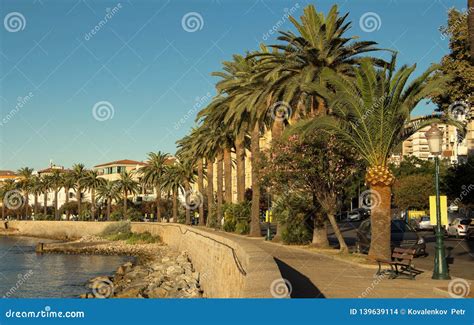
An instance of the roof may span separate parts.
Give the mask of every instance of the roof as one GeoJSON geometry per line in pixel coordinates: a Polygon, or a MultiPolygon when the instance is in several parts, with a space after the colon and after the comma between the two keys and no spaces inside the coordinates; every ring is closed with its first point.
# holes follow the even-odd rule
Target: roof
{"type": "Polygon", "coordinates": [[[146,164],[142,162],[133,160],[125,159],[121,160],[119,160],[101,164],[94,166],[95,167],[100,167],[114,165],[138,165],[145,166],[146,164]]]}
{"type": "Polygon", "coordinates": [[[55,171],[64,172],[71,171],[68,169],[64,169],[63,167],[59,167],[58,166],[54,167],[49,167],[38,171],[38,173],[51,173],[55,171]]]}
{"type": "Polygon", "coordinates": [[[0,170],[0,177],[5,176],[17,176],[15,172],[10,170],[0,170]]]}

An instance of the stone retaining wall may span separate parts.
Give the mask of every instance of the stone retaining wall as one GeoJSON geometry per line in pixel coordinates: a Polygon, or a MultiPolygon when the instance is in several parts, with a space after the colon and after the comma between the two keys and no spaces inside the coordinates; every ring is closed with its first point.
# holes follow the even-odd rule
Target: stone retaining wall
{"type": "MultiPolygon", "coordinates": [[[[187,251],[195,268],[201,273],[200,283],[207,297],[220,298],[233,298],[272,297],[270,288],[273,281],[282,277],[275,262],[271,256],[253,244],[248,239],[199,227],[192,227],[178,224],[156,223],[132,223],[132,231],[137,233],[148,232],[154,235],[159,235],[169,247],[178,251],[187,251]]],[[[53,238],[78,238],[85,235],[99,235],[111,222],[84,222],[62,221],[8,221],[9,228],[19,229],[20,235],[53,238]]]]}

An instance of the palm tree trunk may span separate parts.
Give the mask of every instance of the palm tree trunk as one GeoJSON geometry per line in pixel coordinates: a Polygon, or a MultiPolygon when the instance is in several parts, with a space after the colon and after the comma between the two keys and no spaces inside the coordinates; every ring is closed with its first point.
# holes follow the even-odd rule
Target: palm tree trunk
{"type": "Polygon", "coordinates": [[[124,203],[123,201],[124,206],[123,204],[124,209],[123,214],[126,215],[127,211],[127,190],[124,190],[124,203]]]}
{"type": "Polygon", "coordinates": [[[5,220],[5,212],[6,214],[5,204],[2,204],[2,219],[5,220]]]}
{"type": "Polygon", "coordinates": [[[173,222],[176,223],[178,218],[178,206],[177,202],[178,196],[177,189],[173,189],[173,199],[172,197],[173,203],[173,222]]]}
{"type": "Polygon", "coordinates": [[[46,216],[47,214],[47,194],[48,194],[46,190],[44,193],[43,203],[44,213],[46,216]]]}
{"type": "Polygon", "coordinates": [[[320,248],[324,248],[329,246],[327,227],[326,220],[320,220],[324,218],[323,217],[319,212],[317,216],[315,216],[313,234],[312,241],[311,245],[320,248]]]}
{"type": "Polygon", "coordinates": [[[222,152],[219,152],[217,156],[217,180],[216,184],[217,186],[217,206],[216,210],[217,214],[217,223],[215,227],[220,228],[222,219],[222,215],[223,195],[223,156],[222,152]]]}
{"type": "Polygon", "coordinates": [[[378,202],[371,207],[371,242],[368,256],[372,259],[380,258],[390,260],[391,256],[391,187],[386,185],[371,185],[370,190],[380,196],[380,202],[378,202]]]}
{"type": "Polygon", "coordinates": [[[28,219],[29,215],[29,195],[27,194],[29,194],[26,190],[25,195],[25,218],[28,219]]]}
{"type": "Polygon", "coordinates": [[[158,183],[155,189],[156,193],[156,197],[157,213],[157,222],[161,222],[161,185],[159,184],[158,183]]]}
{"type": "Polygon", "coordinates": [[[93,221],[95,219],[96,205],[95,194],[95,190],[93,187],[91,190],[91,217],[93,221]]]}
{"type": "MultiPolygon", "coordinates": [[[[201,196],[203,194],[204,188],[204,182],[203,159],[199,158],[197,163],[198,179],[198,190],[201,196]]],[[[204,205],[201,203],[199,206],[199,225],[201,226],[205,226],[204,205]]]]}
{"type": "Polygon", "coordinates": [[[251,135],[251,151],[252,173],[252,193],[251,214],[250,231],[249,236],[256,237],[261,237],[260,222],[260,198],[259,161],[260,147],[259,143],[260,139],[259,125],[256,123],[251,135]]]}
{"type": "Polygon", "coordinates": [[[35,216],[37,215],[37,211],[38,199],[38,193],[35,192],[34,195],[34,212],[35,216]]]}
{"type": "Polygon", "coordinates": [[[235,142],[236,148],[236,160],[237,182],[237,202],[242,203],[245,199],[245,156],[244,137],[244,133],[237,136],[236,143],[235,142]]]}
{"type": "MultiPolygon", "coordinates": [[[[191,225],[192,221],[191,218],[191,208],[187,206],[185,212],[185,224],[187,225],[191,225]]],[[[185,193],[190,193],[190,184],[187,182],[185,182],[184,185],[185,193]]]]}
{"type": "Polygon", "coordinates": [[[54,202],[55,214],[55,220],[59,220],[59,216],[58,203],[58,191],[56,188],[54,192],[54,196],[55,204],[54,202]]]}
{"type": "Polygon", "coordinates": [[[209,226],[213,225],[215,216],[214,213],[214,194],[213,177],[214,171],[213,162],[211,159],[207,159],[206,163],[207,167],[207,189],[208,207],[207,226],[209,226]]]}
{"type": "Polygon", "coordinates": [[[111,209],[111,203],[112,199],[110,198],[108,198],[107,201],[107,221],[111,220],[110,219],[111,209]]]}
{"type": "MultiPolygon", "coordinates": [[[[65,188],[64,191],[65,189],[65,195],[66,195],[65,199],[65,203],[67,207],[68,207],[69,199],[69,188],[65,188]]],[[[70,218],[70,212],[69,208],[67,208],[66,212],[67,220],[71,219],[70,218]]]]}
{"type": "Polygon", "coordinates": [[[468,30],[469,38],[470,50],[470,54],[471,62],[474,63],[474,0],[468,0],[468,30]]]}
{"type": "Polygon", "coordinates": [[[224,151],[224,166],[225,188],[225,202],[228,203],[232,203],[233,199],[232,186],[232,168],[231,149],[229,148],[225,148],[224,151]]]}
{"type": "Polygon", "coordinates": [[[78,184],[76,192],[76,198],[78,206],[78,217],[81,213],[81,204],[82,200],[81,195],[81,188],[78,184]]]}

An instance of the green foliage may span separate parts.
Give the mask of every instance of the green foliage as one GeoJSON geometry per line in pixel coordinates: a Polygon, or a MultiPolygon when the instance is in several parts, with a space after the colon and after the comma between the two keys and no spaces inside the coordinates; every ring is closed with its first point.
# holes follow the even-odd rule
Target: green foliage
{"type": "Polygon", "coordinates": [[[425,173],[427,174],[416,174],[405,176],[401,176],[398,178],[393,186],[394,204],[401,209],[416,209],[423,210],[429,208],[429,196],[435,194],[434,175],[425,173]]]}
{"type": "Polygon", "coordinates": [[[144,244],[161,242],[161,240],[159,236],[154,236],[149,233],[150,232],[138,233],[134,233],[128,232],[130,233],[121,233],[113,234],[105,237],[109,240],[116,241],[122,240],[120,241],[126,241],[127,244],[132,244],[130,245],[139,244],[144,244]]]}
{"type": "Polygon", "coordinates": [[[46,215],[42,213],[39,213],[34,216],[35,221],[36,220],[54,220],[54,216],[52,215],[46,215]]]}
{"type": "Polygon", "coordinates": [[[250,202],[242,202],[244,203],[232,204],[224,204],[223,208],[224,218],[224,223],[223,230],[229,232],[236,232],[240,234],[247,234],[250,229],[249,222],[250,224],[251,210],[251,206],[250,202]]]}
{"type": "Polygon", "coordinates": [[[447,174],[443,179],[444,191],[448,196],[449,200],[449,204],[466,207],[474,207],[474,158],[472,155],[465,164],[460,164],[449,168],[447,174]]]}
{"type": "Polygon", "coordinates": [[[312,237],[311,230],[311,224],[310,220],[315,211],[315,209],[311,200],[307,195],[292,193],[288,193],[278,198],[273,209],[273,216],[283,225],[282,238],[283,242],[287,244],[305,244],[311,242],[312,237]]]}
{"type": "Polygon", "coordinates": [[[131,226],[129,221],[121,221],[119,222],[109,224],[103,231],[102,230],[101,236],[107,236],[119,234],[124,233],[131,233],[131,226]]]}

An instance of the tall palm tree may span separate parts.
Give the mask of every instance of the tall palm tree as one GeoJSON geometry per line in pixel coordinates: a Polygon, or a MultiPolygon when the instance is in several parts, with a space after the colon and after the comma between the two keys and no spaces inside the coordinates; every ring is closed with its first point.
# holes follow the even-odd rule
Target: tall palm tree
{"type": "MultiPolygon", "coordinates": [[[[175,164],[168,167],[163,178],[163,189],[172,193],[172,211],[173,221],[177,223],[178,217],[178,198],[179,192],[183,190],[183,180],[178,166],[179,165],[175,164]]],[[[203,215],[200,215],[200,219],[203,218],[203,215]]]]}
{"type": "Polygon", "coordinates": [[[101,199],[105,201],[106,201],[107,206],[106,215],[108,221],[110,218],[111,209],[112,203],[115,199],[116,203],[120,198],[120,188],[118,182],[119,181],[109,181],[103,180],[105,181],[101,183],[97,189],[97,196],[101,199]]]}
{"type": "MultiPolygon", "coordinates": [[[[191,212],[193,208],[188,200],[191,199],[192,194],[191,191],[191,184],[194,183],[197,173],[192,161],[184,160],[184,157],[178,157],[178,160],[175,165],[176,169],[176,175],[180,182],[183,186],[186,211],[186,216],[185,223],[190,226],[191,222],[191,212]]],[[[202,201],[198,203],[202,205],[202,201]]]]}
{"type": "Polygon", "coordinates": [[[161,221],[161,206],[162,188],[163,178],[167,170],[170,154],[159,151],[157,152],[152,152],[148,153],[148,158],[145,166],[138,171],[143,176],[142,179],[145,185],[153,186],[155,188],[156,196],[157,222],[161,221]]]}
{"type": "Polygon", "coordinates": [[[43,194],[43,211],[44,215],[47,215],[47,206],[48,206],[47,202],[48,198],[48,194],[51,189],[51,177],[46,175],[41,177],[41,190],[43,194]]]}
{"type": "Polygon", "coordinates": [[[347,79],[330,69],[325,69],[321,72],[321,76],[329,87],[323,87],[318,83],[312,83],[305,86],[307,91],[321,94],[326,100],[331,111],[331,115],[301,122],[298,128],[304,131],[322,129],[332,133],[355,149],[368,166],[366,174],[366,182],[370,187],[373,195],[381,200],[372,206],[371,218],[372,236],[369,254],[370,258],[390,258],[391,188],[395,178],[388,168],[388,159],[396,147],[416,131],[435,121],[439,121],[442,116],[435,116],[419,119],[415,121],[410,120],[410,115],[418,103],[423,99],[435,94],[441,94],[448,78],[444,77],[434,77],[435,65],[429,69],[420,76],[408,84],[408,80],[417,66],[404,66],[395,72],[396,55],[394,55],[388,69],[377,69],[369,59],[362,60],[360,67],[354,69],[356,79],[347,79]]]}
{"type": "Polygon", "coordinates": [[[469,36],[470,52],[471,62],[473,62],[474,64],[474,0],[468,0],[468,30],[469,36]]]}
{"type": "MultiPolygon", "coordinates": [[[[73,173],[69,172],[66,172],[62,173],[62,178],[61,183],[62,181],[62,187],[64,188],[65,198],[65,202],[66,206],[68,206],[69,200],[69,193],[71,189],[75,189],[76,185],[75,177],[74,177],[73,173]]],[[[69,208],[67,208],[66,213],[67,220],[71,219],[70,218],[70,212],[69,208]]]]}
{"type": "Polygon", "coordinates": [[[85,173],[85,175],[81,180],[81,186],[85,189],[87,189],[91,191],[91,217],[94,221],[95,218],[96,204],[96,193],[97,189],[103,185],[106,181],[104,178],[99,177],[98,171],[94,170],[90,170],[85,173]]]}
{"type": "Polygon", "coordinates": [[[6,207],[5,200],[7,193],[16,189],[18,184],[16,184],[14,180],[6,180],[0,184],[0,197],[2,204],[2,219],[6,220],[6,207]]]}
{"type": "Polygon", "coordinates": [[[28,218],[29,216],[29,196],[31,188],[31,180],[33,177],[33,169],[28,167],[23,167],[18,170],[17,173],[20,178],[20,187],[22,190],[24,195],[25,211],[25,217],[28,218]]]}
{"type": "Polygon", "coordinates": [[[122,171],[120,175],[120,179],[118,180],[117,181],[117,185],[120,190],[122,194],[124,212],[122,213],[126,214],[127,212],[127,198],[129,194],[134,194],[138,193],[139,189],[139,185],[137,181],[135,181],[130,173],[126,171],[122,171]]]}
{"type": "Polygon", "coordinates": [[[82,195],[82,180],[86,175],[87,170],[85,168],[84,164],[78,163],[80,164],[74,164],[72,167],[72,177],[74,178],[75,182],[76,197],[78,208],[78,215],[82,214],[81,213],[82,195]]]}
{"type": "Polygon", "coordinates": [[[61,171],[59,170],[53,170],[53,172],[48,176],[49,180],[49,184],[54,193],[54,214],[55,220],[59,220],[60,218],[59,214],[58,199],[58,194],[60,190],[62,187],[62,182],[61,171]]]}
{"type": "Polygon", "coordinates": [[[41,180],[39,176],[38,175],[34,175],[31,180],[31,194],[32,192],[34,196],[34,200],[33,211],[35,216],[37,215],[38,211],[38,198],[41,193],[42,193],[41,185],[41,180]]]}

